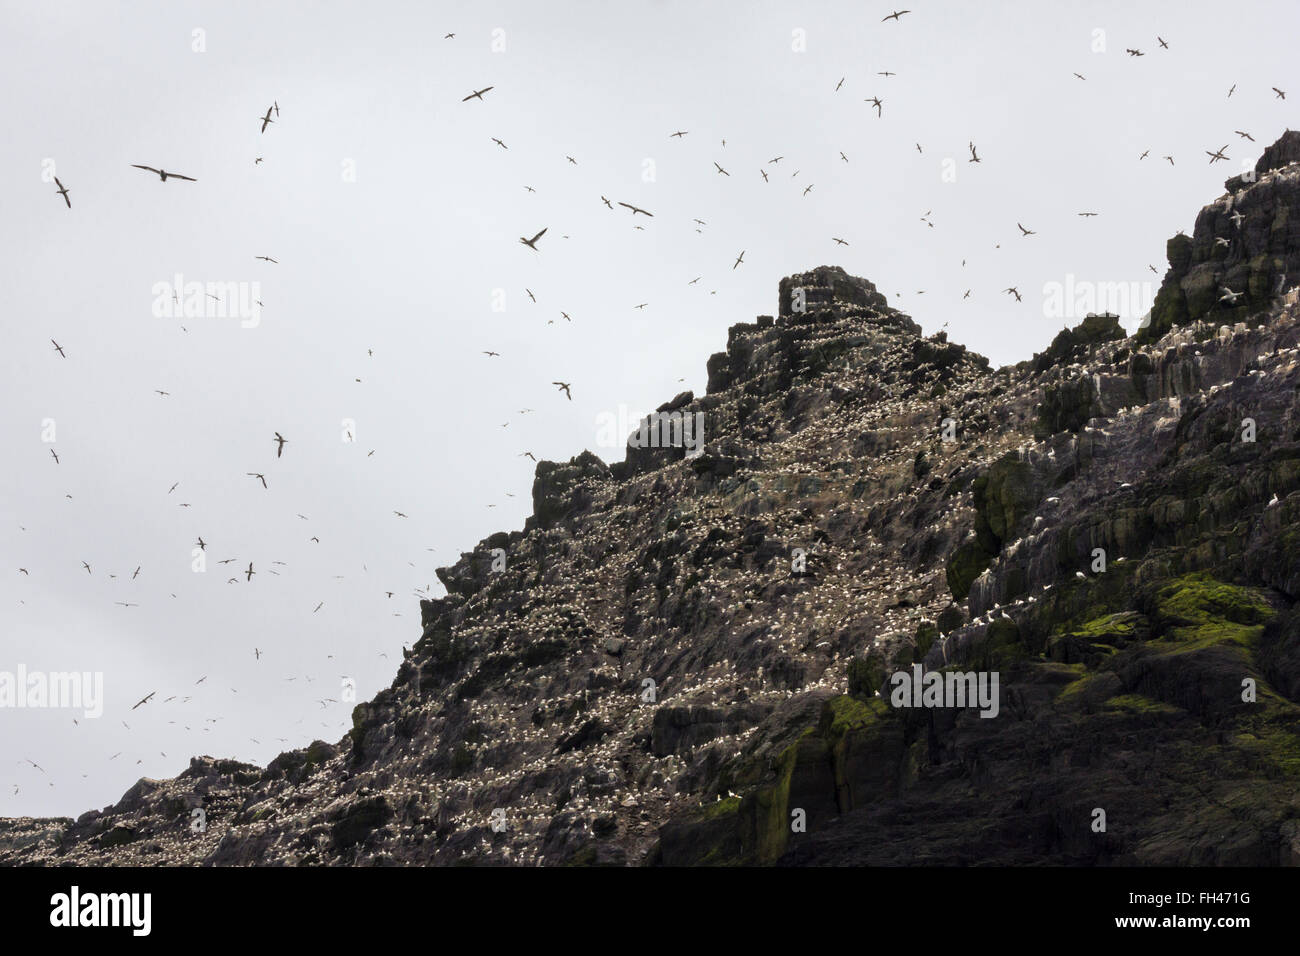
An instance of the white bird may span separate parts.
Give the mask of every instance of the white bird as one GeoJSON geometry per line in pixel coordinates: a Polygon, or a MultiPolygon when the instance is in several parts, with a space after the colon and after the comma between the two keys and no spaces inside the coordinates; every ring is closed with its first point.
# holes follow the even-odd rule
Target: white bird
{"type": "Polygon", "coordinates": [[[1277,494],[1274,494],[1271,499],[1268,503],[1268,508],[1279,504],[1279,499],[1277,494]]]}

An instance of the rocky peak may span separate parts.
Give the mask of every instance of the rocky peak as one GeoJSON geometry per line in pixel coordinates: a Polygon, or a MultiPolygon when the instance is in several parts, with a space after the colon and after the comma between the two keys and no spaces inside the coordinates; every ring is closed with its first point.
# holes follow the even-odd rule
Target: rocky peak
{"type": "Polygon", "coordinates": [[[874,284],[865,279],[849,275],[841,266],[820,266],[808,271],[782,278],[779,285],[779,315],[784,317],[804,312],[813,312],[823,309],[833,310],[849,306],[883,309],[887,306],[886,296],[878,292],[874,284]]]}
{"type": "Polygon", "coordinates": [[[1266,311],[1276,299],[1300,281],[1300,132],[1288,131],[1262,153],[1252,176],[1235,176],[1227,181],[1228,193],[1201,210],[1191,236],[1180,233],[1167,242],[1169,265],[1146,325],[1138,332],[1138,342],[1151,342],[1175,327],[1203,321],[1226,326],[1266,311]]]}

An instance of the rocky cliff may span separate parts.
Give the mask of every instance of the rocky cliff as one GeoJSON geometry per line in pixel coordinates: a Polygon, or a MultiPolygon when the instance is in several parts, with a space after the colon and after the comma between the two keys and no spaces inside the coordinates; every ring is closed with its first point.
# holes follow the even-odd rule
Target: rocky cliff
{"type": "Polygon", "coordinates": [[[201,756],[175,780],[141,780],[115,805],[72,819],[0,820],[0,862],[36,864],[614,864],[829,863],[1286,864],[1300,862],[1300,343],[1294,276],[1300,278],[1300,133],[1267,149],[1251,182],[1229,180],[1229,194],[1201,211],[1193,235],[1169,241],[1170,264],[1148,326],[1129,339],[1110,316],[1091,317],[1032,360],[1000,370],[940,334],[927,337],[868,282],[827,266],[781,280],[777,315],[730,328],[726,351],[709,358],[707,394],[682,393],[658,410],[664,421],[703,416],[703,450],[641,442],[611,467],[590,453],[536,466],[532,515],[522,531],[494,534],[439,574],[448,596],[422,603],[422,632],[388,689],[356,708],[348,736],[281,755],[264,768],[201,756]],[[932,673],[998,674],[998,710],[989,720],[967,707],[896,708],[890,675],[916,665],[932,673]]]}

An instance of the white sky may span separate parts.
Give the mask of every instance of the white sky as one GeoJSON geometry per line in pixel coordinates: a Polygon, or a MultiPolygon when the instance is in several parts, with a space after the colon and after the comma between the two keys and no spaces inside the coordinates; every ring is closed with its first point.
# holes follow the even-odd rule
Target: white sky
{"type": "Polygon", "coordinates": [[[894,7],[860,2],[276,3],[7,3],[0,4],[0,77],[7,92],[0,159],[7,358],[0,432],[9,465],[0,475],[0,671],[103,671],[107,709],[98,721],[67,710],[0,710],[0,815],[74,814],[116,800],[139,776],[174,776],[195,752],[257,761],[348,729],[351,704],[327,704],[350,675],[362,701],[390,682],[403,646],[419,639],[418,587],[442,594],[432,571],[492,532],[523,526],[534,465],[521,452],[564,461],[587,447],[613,461],[622,451],[595,447],[598,414],[645,413],[686,387],[704,393],[706,357],[724,347],[728,325],[775,312],[780,277],[827,263],[867,278],[929,331],[939,328],[1002,365],[1041,350],[1064,323],[1045,309],[1048,282],[1159,283],[1165,243],[1290,124],[1295,111],[1269,88],[1291,89],[1299,7],[1292,3],[918,3],[901,21],[880,22],[894,7]],[[155,318],[153,288],[180,273],[189,281],[260,283],[261,321],[155,318]],[[161,166],[199,179],[164,183],[130,164],[161,166]],[[200,534],[209,545],[207,572],[191,572],[191,545],[200,534]],[[43,176],[51,160],[74,205],[69,211],[43,176]],[[654,219],[605,208],[600,195],[648,208],[654,219]],[[262,135],[258,119],[276,99],[282,116],[262,135]],[[1209,166],[1204,152],[1227,143],[1231,162],[1209,166]],[[535,254],[516,240],[548,227],[535,254]],[[356,420],[356,443],[342,442],[342,419],[356,420]],[[41,441],[43,419],[55,420],[56,442],[41,441]],[[793,30],[805,30],[806,52],[792,51],[793,30]],[[225,583],[252,560],[257,576],[225,583]],[[570,403],[549,382],[573,382],[570,403]],[[273,431],[291,440],[277,461],[273,431]],[[460,98],[491,84],[483,102],[460,98]]]}

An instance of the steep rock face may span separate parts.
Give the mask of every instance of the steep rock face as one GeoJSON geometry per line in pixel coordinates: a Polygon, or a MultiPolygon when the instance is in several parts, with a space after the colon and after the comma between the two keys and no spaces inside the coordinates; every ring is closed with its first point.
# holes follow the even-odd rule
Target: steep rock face
{"type": "Polygon", "coordinates": [[[1148,325],[1138,333],[1138,341],[1149,342],[1176,327],[1203,319],[1218,324],[1231,324],[1267,309],[1272,299],[1300,283],[1300,132],[1290,131],[1264,151],[1251,177],[1236,176],[1224,183],[1228,193],[1199,213],[1191,237],[1181,234],[1168,240],[1167,256],[1170,265],[1155,301],[1148,325]],[[1241,295],[1225,298],[1225,290],[1241,295]]]}
{"type": "MultiPolygon", "coordinates": [[[[611,468],[591,453],[536,467],[533,516],[522,531],[492,535],[439,574],[448,596],[420,603],[422,632],[388,688],[353,711],[353,730],[340,741],[282,754],[265,769],[203,757],[173,781],[141,780],[117,804],[72,820],[0,820],[0,863],[374,864],[919,863],[1300,864],[1300,430],[1300,326],[1295,295],[1251,297],[1249,310],[1211,310],[1163,333],[1122,339],[1111,316],[1091,316],[1032,360],[1002,370],[890,308],[872,284],[830,266],[782,279],[778,315],[731,327],[726,350],[710,358],[707,395],[679,394],[658,411],[705,416],[703,451],[635,445],[611,468]],[[996,710],[893,707],[890,674],[917,664],[923,671],[999,675],[996,710]]],[[[1241,208],[1243,236],[1264,236],[1285,263],[1300,251],[1275,225],[1291,205],[1285,172],[1241,208]]],[[[1175,250],[1183,278],[1206,271],[1194,237],[1175,250]]],[[[1265,155],[1291,156],[1288,138],[1265,155]]]]}

